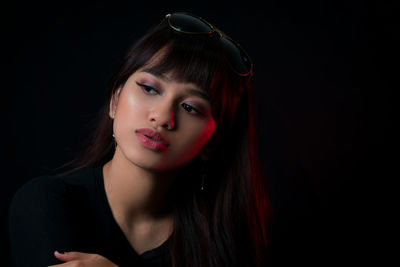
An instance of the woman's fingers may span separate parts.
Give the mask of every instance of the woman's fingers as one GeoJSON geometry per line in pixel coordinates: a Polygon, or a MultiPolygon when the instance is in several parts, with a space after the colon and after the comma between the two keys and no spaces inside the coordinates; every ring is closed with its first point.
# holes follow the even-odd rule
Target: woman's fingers
{"type": "Polygon", "coordinates": [[[84,264],[84,266],[103,267],[119,267],[110,261],[106,258],[98,254],[94,254],[78,252],[73,252],[59,253],[58,251],[54,251],[54,256],[59,260],[64,262],[63,264],[53,265],[48,267],[56,267],[79,266],[83,266],[79,264],[85,263],[84,264]]]}
{"type": "Polygon", "coordinates": [[[66,262],[74,260],[85,260],[94,258],[96,255],[97,254],[93,254],[78,252],[70,252],[60,253],[57,251],[55,251],[54,254],[55,257],[60,260],[66,262]]]}

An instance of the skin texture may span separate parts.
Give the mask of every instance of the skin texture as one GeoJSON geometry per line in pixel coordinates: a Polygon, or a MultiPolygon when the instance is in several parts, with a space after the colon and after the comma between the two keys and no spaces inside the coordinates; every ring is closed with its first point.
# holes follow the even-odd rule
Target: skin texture
{"type": "MultiPolygon", "coordinates": [[[[203,159],[207,159],[207,150],[206,145],[215,132],[216,126],[215,121],[212,117],[210,102],[188,90],[203,91],[194,84],[182,82],[174,79],[172,75],[154,73],[147,65],[131,75],[124,85],[116,93],[110,102],[110,117],[114,120],[113,129],[117,145],[113,159],[104,165],[103,170],[105,189],[108,201],[116,221],[134,249],[140,254],[160,245],[168,239],[173,230],[173,215],[167,204],[168,191],[178,169],[199,156],[203,159]],[[154,151],[142,145],[134,131],[141,128],[151,128],[166,135],[170,141],[170,145],[166,151],[154,151]]],[[[117,266],[101,255],[76,252],[70,252],[66,254],[55,253],[55,257],[65,263],[56,266],[117,266]]]]}

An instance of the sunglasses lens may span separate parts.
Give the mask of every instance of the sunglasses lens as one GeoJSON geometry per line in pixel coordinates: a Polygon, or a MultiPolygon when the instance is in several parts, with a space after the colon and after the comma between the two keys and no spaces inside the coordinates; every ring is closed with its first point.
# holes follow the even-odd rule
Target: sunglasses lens
{"type": "Polygon", "coordinates": [[[224,37],[220,40],[226,51],[227,55],[227,56],[232,67],[238,74],[242,75],[246,75],[250,74],[252,68],[252,64],[250,59],[244,50],[239,46],[235,44],[230,40],[224,37]]]}
{"type": "Polygon", "coordinates": [[[211,31],[212,31],[211,27],[201,20],[200,19],[187,14],[181,13],[173,13],[169,19],[170,24],[175,30],[190,33],[207,33],[211,31]]]}

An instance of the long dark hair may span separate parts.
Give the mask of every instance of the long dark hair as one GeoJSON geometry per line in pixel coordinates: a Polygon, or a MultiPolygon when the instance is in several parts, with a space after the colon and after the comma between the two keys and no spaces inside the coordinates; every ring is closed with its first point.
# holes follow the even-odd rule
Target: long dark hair
{"type": "Polygon", "coordinates": [[[120,64],[110,82],[107,101],[100,113],[97,126],[85,152],[69,164],[75,167],[67,173],[75,172],[84,168],[104,164],[113,158],[114,148],[112,133],[113,122],[109,116],[109,102],[117,91],[135,71],[142,67],[151,59],[153,55],[162,49],[166,50],[163,58],[151,67],[161,73],[173,73],[176,79],[197,84],[209,93],[212,109],[212,114],[218,127],[207,145],[211,148],[207,165],[207,175],[204,192],[200,190],[200,159],[196,158],[187,165],[180,169],[171,190],[176,190],[174,211],[175,217],[174,231],[169,242],[171,259],[173,266],[191,266],[195,267],[216,266],[259,266],[266,252],[267,238],[267,226],[269,221],[270,209],[264,180],[265,176],[258,156],[252,100],[253,91],[250,80],[234,73],[224,55],[224,51],[215,37],[193,35],[176,32],[165,23],[154,28],[130,48],[121,60],[120,64]]]}

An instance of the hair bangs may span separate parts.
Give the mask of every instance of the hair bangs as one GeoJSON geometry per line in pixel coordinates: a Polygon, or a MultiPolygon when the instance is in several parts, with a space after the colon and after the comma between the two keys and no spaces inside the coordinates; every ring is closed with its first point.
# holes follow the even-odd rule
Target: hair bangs
{"type": "Polygon", "coordinates": [[[171,75],[173,79],[183,82],[187,82],[194,83],[202,89],[209,93],[217,68],[217,66],[221,64],[221,48],[207,36],[192,36],[185,34],[183,37],[181,33],[172,32],[173,39],[167,43],[163,52],[155,62],[150,62],[151,68],[158,73],[167,74],[171,75]]]}

